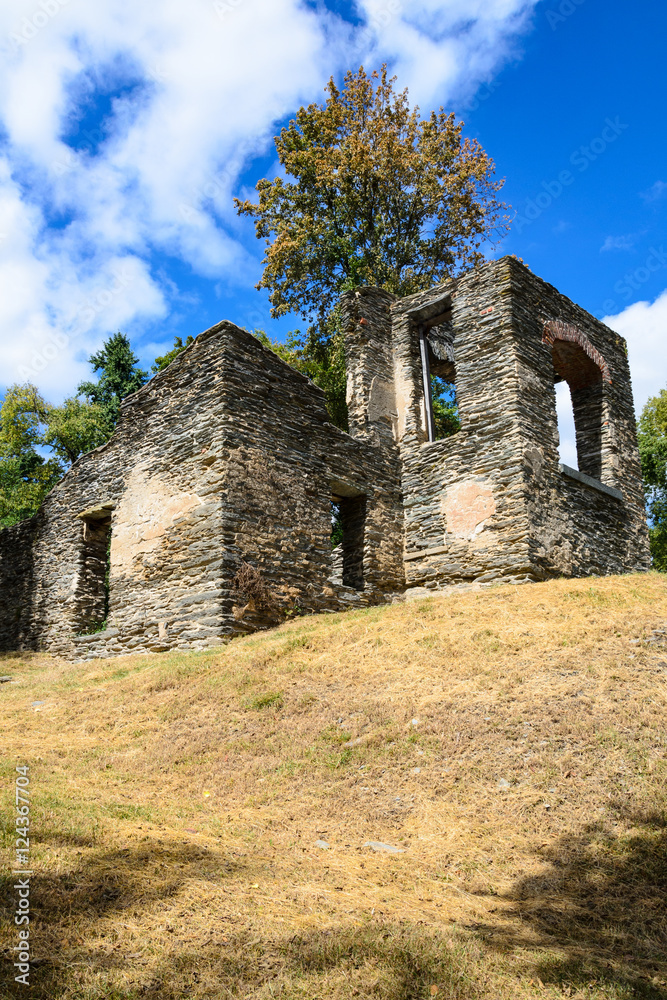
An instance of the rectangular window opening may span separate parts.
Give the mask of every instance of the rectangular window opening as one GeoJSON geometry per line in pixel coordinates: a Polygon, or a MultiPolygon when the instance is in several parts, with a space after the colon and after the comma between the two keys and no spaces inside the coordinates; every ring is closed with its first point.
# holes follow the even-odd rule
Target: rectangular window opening
{"type": "Polygon", "coordinates": [[[340,574],[343,585],[357,590],[364,590],[364,554],[366,507],[366,496],[342,497],[333,495],[331,505],[331,542],[333,551],[334,575],[340,574]]]}
{"type": "Polygon", "coordinates": [[[456,377],[454,365],[431,365],[430,370],[431,402],[433,425],[433,440],[440,440],[456,434],[461,428],[456,392],[456,377]]]}
{"type": "Polygon", "coordinates": [[[450,313],[422,326],[420,339],[429,437],[429,441],[441,440],[457,433],[461,428],[461,424],[456,393],[456,371],[454,357],[454,341],[450,313]]]}
{"type": "Polygon", "coordinates": [[[111,528],[111,513],[107,510],[102,510],[82,517],[82,547],[80,569],[76,594],[76,602],[78,634],[90,634],[106,629],[109,612],[109,591],[111,528]]]}

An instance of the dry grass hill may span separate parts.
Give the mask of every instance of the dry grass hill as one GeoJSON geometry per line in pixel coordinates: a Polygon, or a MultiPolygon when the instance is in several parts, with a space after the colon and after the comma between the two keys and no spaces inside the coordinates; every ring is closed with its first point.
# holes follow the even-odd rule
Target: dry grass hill
{"type": "Polygon", "coordinates": [[[568,581],[463,593],[357,612],[300,619],[274,630],[201,653],[170,653],[73,664],[34,653],[1,657],[0,672],[14,679],[0,686],[0,781],[4,866],[1,996],[49,1000],[212,1000],[216,998],[370,1000],[574,998],[667,998],[667,579],[654,575],[568,581]],[[16,765],[30,765],[34,966],[29,989],[12,981],[13,909],[14,782],[16,765]],[[380,842],[398,850],[376,850],[367,842],[380,842]]]}

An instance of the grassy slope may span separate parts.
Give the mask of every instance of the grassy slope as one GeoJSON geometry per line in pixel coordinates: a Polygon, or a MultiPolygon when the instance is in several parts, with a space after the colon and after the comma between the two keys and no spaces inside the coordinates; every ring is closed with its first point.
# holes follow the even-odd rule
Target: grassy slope
{"type": "MultiPolygon", "coordinates": [[[[203,653],[173,653],[76,664],[34,654],[1,658],[0,671],[17,679],[0,687],[1,796],[4,856],[11,862],[14,766],[31,765],[35,967],[30,991],[13,984],[6,951],[0,997],[73,998],[372,998],[403,1000],[414,998],[667,997],[666,735],[667,637],[651,633],[667,626],[667,580],[651,574],[494,589],[339,615],[313,617],[203,653]],[[402,847],[401,854],[377,854],[363,844],[371,839],[402,847]]],[[[13,879],[6,877],[0,898],[7,918],[14,912],[13,879]]],[[[14,945],[12,930],[1,945],[14,945]]]]}

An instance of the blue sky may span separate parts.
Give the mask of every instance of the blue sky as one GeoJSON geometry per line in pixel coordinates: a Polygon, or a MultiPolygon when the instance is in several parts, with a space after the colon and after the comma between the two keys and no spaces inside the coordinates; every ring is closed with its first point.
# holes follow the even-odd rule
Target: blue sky
{"type": "Polygon", "coordinates": [[[479,138],[507,180],[503,195],[517,214],[511,234],[489,255],[516,253],[538,274],[628,337],[637,404],[667,384],[667,272],[664,39],[667,35],[667,9],[650,0],[636,0],[631,9],[619,0],[367,0],[321,3],[292,0],[143,0],[102,0],[91,6],[76,0],[5,0],[0,15],[0,341],[3,360],[0,387],[30,378],[56,403],[88,375],[87,356],[118,328],[127,333],[146,367],[173,342],[225,318],[281,336],[304,323],[296,316],[272,322],[265,294],[255,291],[262,253],[250,220],[234,216],[232,195],[250,195],[257,179],[277,171],[271,138],[302,104],[321,99],[325,81],[363,63],[368,70],[386,61],[425,113],[442,104],[465,120],[467,134],[479,138]]]}

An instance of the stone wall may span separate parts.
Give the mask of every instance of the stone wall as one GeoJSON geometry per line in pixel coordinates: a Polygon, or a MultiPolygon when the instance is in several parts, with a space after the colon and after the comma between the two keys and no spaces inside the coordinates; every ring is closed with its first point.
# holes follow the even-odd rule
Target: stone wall
{"type": "Polygon", "coordinates": [[[522,426],[525,460],[523,468],[526,502],[531,528],[531,559],[539,576],[578,576],[647,570],[650,560],[632,394],[626,344],[622,338],[510,257],[497,263],[506,267],[511,280],[512,327],[517,343],[518,374],[524,388],[522,426]],[[580,469],[594,481],[562,472],[559,464],[557,420],[555,411],[553,325],[578,332],[580,365],[582,353],[595,362],[601,375],[593,385],[579,387],[576,370],[569,374],[575,408],[580,412],[577,433],[580,469]],[[583,418],[587,409],[589,418],[593,410],[593,430],[583,418]],[[594,400],[582,398],[589,391],[594,400]]]}
{"type": "Polygon", "coordinates": [[[402,512],[396,448],[353,439],[328,423],[323,393],[248,333],[226,322],[204,333],[163,372],[123,403],[118,427],[109,443],[80,459],[47,498],[36,518],[0,533],[0,573],[4,592],[22,594],[3,616],[0,639],[4,648],[41,648],[67,655],[85,656],[211,645],[236,633],[278,621],[284,614],[376,602],[402,586],[402,512]],[[364,520],[354,528],[359,548],[354,586],[328,581],[333,572],[331,548],[331,499],[333,494],[363,499],[364,520]],[[244,562],[260,573],[266,602],[235,587],[234,579],[244,562]],[[103,584],[108,529],[110,533],[108,618],[102,631],[105,598],[103,584]]]}
{"type": "MultiPolygon", "coordinates": [[[[512,258],[502,258],[464,276],[449,293],[446,286],[395,303],[392,308],[395,358],[417,358],[419,324],[451,301],[454,357],[461,432],[430,444],[424,412],[415,401],[410,408],[401,445],[406,516],[406,578],[408,585],[438,586],[468,582],[521,581],[557,575],[582,575],[643,570],[650,566],[627,356],[623,340],[512,258]],[[559,463],[554,379],[560,377],[553,364],[557,362],[573,388],[581,468],[596,482],[562,473],[559,463]],[[575,346],[579,354],[567,369],[562,354],[554,356],[554,347],[575,346]],[[593,382],[586,363],[598,373],[593,382]]],[[[407,378],[404,360],[399,377],[413,385],[413,400],[423,393],[423,379],[414,362],[407,378]]]]}

